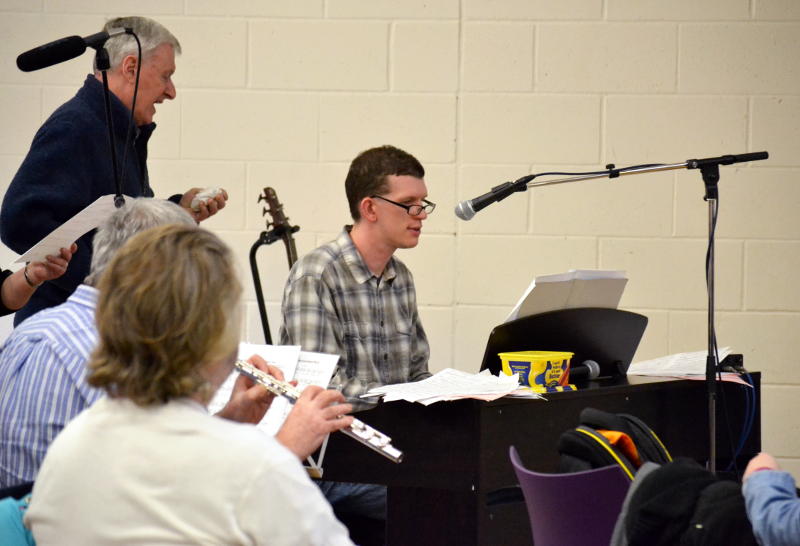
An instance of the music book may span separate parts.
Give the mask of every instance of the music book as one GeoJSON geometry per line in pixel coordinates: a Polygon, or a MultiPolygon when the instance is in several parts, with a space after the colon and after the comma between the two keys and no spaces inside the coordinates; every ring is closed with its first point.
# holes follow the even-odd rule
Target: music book
{"type": "Polygon", "coordinates": [[[616,270],[571,270],[565,273],[546,275],[535,277],[520,299],[507,317],[505,322],[528,316],[556,310],[587,307],[616,309],[628,280],[624,271],[616,270]]]}

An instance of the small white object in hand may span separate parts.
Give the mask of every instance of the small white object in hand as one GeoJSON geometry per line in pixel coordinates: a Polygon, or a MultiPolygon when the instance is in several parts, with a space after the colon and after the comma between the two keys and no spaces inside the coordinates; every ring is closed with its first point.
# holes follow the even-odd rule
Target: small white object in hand
{"type": "Polygon", "coordinates": [[[191,205],[191,209],[195,211],[199,211],[200,204],[204,202],[206,203],[210,200],[221,194],[223,192],[222,188],[216,187],[212,187],[210,188],[206,188],[196,194],[192,200],[191,205]]]}

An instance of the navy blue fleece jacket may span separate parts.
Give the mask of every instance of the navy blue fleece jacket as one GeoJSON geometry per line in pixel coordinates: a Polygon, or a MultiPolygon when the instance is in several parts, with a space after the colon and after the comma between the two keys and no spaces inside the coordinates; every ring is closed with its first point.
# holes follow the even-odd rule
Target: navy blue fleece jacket
{"type": "MultiPolygon", "coordinates": [[[[5,194],[0,213],[0,238],[14,252],[23,253],[49,233],[101,196],[116,192],[111,160],[108,132],[106,123],[102,85],[93,75],[89,75],[75,96],[56,110],[37,132],[27,155],[5,194]]],[[[124,173],[122,193],[133,197],[154,196],[149,184],[146,164],[147,156],[147,143],[155,127],[154,123],[136,128],[123,166],[125,138],[131,111],[112,93],[111,109],[119,169],[124,173]]],[[[39,310],[63,303],[90,271],[91,243],[94,231],[77,240],[78,248],[64,276],[41,285],[27,305],[15,314],[15,325],[39,310]]]]}

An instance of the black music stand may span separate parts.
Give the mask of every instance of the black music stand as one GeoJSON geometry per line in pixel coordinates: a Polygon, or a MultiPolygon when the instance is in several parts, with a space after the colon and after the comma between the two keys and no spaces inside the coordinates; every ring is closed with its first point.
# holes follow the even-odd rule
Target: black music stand
{"type": "Polygon", "coordinates": [[[586,360],[593,360],[599,364],[601,377],[614,377],[625,376],[648,322],[647,317],[632,312],[615,309],[597,308],[572,308],[552,311],[520,318],[497,326],[490,333],[480,370],[488,369],[497,376],[501,369],[500,352],[535,350],[568,351],[573,352],[572,363],[580,363],[586,360]]]}

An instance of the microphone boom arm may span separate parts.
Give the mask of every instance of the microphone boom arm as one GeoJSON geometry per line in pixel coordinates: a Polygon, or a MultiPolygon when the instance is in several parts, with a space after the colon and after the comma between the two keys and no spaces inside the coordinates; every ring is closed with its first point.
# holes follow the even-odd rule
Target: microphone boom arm
{"type": "MultiPolygon", "coordinates": [[[[599,178],[616,178],[629,175],[680,169],[700,169],[706,178],[712,177],[714,172],[718,173],[718,165],[722,165],[768,159],[767,151],[732,155],[727,155],[702,159],[691,159],[680,163],[639,165],[617,169],[613,164],[607,165],[607,170],[583,173],[576,173],[569,177],[550,180],[535,180],[539,176],[565,175],[571,173],[543,173],[527,175],[513,182],[506,182],[492,188],[490,192],[471,200],[462,201],[456,206],[455,215],[464,220],[470,220],[476,213],[492,203],[501,201],[513,193],[525,191],[529,188],[559,184],[599,178]]],[[[706,199],[713,199],[715,194],[713,189],[707,184],[707,194],[706,199]]]]}
{"type": "Polygon", "coordinates": [[[607,171],[574,175],[569,177],[552,180],[532,180],[526,184],[528,188],[566,183],[599,178],[617,178],[621,176],[645,173],[687,168],[688,162],[681,163],[658,165],[652,165],[637,167],[630,167],[626,169],[614,169],[612,165],[607,171]]]}
{"type": "Polygon", "coordinates": [[[609,165],[607,171],[592,173],[579,174],[570,177],[553,180],[528,182],[527,188],[558,184],[598,178],[616,178],[620,176],[679,169],[703,169],[707,167],[768,159],[768,151],[743,154],[730,155],[701,159],[691,159],[681,163],[634,166],[616,170],[613,165],[609,165]]]}

